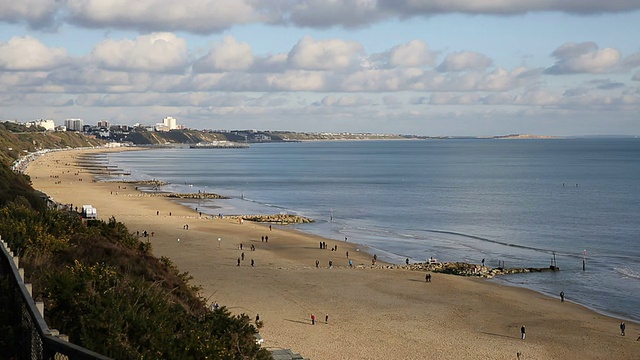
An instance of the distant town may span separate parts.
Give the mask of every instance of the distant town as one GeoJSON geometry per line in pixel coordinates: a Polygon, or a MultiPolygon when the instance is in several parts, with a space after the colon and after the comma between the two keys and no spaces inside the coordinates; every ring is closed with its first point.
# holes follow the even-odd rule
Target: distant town
{"type": "Polygon", "coordinates": [[[463,136],[430,136],[391,134],[341,132],[337,133],[327,132],[305,132],[258,130],[201,130],[191,129],[179,124],[176,118],[168,116],[153,125],[138,124],[130,125],[112,124],[107,120],[100,120],[95,125],[85,124],[82,119],[64,119],[64,125],[57,125],[52,119],[41,119],[25,122],[20,122],[13,120],[7,120],[3,123],[13,123],[44,132],[76,132],[81,133],[88,137],[105,141],[136,145],[206,144],[223,141],[239,143],[285,142],[335,140],[389,140],[412,139],[459,139],[468,138],[513,139],[554,138],[549,136],[514,134],[483,137],[463,136]]]}

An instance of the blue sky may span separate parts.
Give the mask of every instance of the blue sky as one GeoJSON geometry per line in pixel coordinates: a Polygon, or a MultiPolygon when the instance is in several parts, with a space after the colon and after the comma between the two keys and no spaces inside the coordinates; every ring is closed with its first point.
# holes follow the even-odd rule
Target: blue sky
{"type": "Polygon", "coordinates": [[[297,0],[60,0],[0,0],[0,119],[30,120],[44,117],[62,125],[65,118],[81,118],[91,125],[102,119],[121,124],[154,124],[166,116],[176,117],[181,125],[199,129],[242,129],[390,133],[429,135],[498,135],[514,133],[548,135],[640,135],[640,2],[636,0],[597,1],[593,0],[475,0],[297,0]]]}

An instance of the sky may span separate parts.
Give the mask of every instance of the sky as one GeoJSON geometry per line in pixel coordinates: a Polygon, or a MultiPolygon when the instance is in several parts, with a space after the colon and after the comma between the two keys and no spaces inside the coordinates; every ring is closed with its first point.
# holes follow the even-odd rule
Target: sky
{"type": "Polygon", "coordinates": [[[61,125],[68,118],[82,118],[87,125],[104,119],[114,124],[156,124],[169,115],[188,128],[221,130],[239,129],[407,134],[434,136],[483,136],[513,134],[558,135],[640,135],[640,0],[167,0],[0,0],[0,120],[50,119],[61,125]]]}

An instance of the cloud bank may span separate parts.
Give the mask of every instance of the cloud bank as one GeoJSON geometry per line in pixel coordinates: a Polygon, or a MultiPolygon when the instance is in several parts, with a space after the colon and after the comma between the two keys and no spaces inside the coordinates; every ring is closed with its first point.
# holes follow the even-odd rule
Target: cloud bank
{"type": "Polygon", "coordinates": [[[474,1],[458,0],[432,0],[426,1],[404,0],[304,0],[293,2],[286,0],[140,0],[132,1],[124,0],[0,0],[0,21],[12,23],[26,23],[35,28],[49,27],[56,23],[67,23],[86,28],[111,28],[135,30],[143,32],[164,31],[181,31],[203,34],[219,33],[238,25],[255,24],[265,24],[314,28],[328,28],[336,26],[347,28],[364,27],[383,21],[421,17],[427,18],[435,15],[448,14],[491,15],[510,16],[536,12],[558,12],[572,14],[600,14],[639,10],[640,4],[635,0],[614,0],[610,1],[588,0],[478,0],[474,1]]]}

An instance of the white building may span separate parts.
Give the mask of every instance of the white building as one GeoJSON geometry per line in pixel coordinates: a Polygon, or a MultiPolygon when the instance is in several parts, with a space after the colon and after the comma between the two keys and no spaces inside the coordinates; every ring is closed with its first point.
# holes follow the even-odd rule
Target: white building
{"type": "Polygon", "coordinates": [[[170,130],[177,129],[177,121],[175,118],[171,117],[165,117],[163,120],[163,124],[169,128],[170,130]]]}
{"type": "Polygon", "coordinates": [[[68,131],[82,131],[83,127],[83,120],[81,119],[65,119],[65,125],[68,131]]]}
{"type": "Polygon", "coordinates": [[[178,129],[177,121],[175,118],[171,117],[165,117],[162,123],[157,123],[155,126],[155,130],[158,131],[168,131],[176,129],[178,129]]]}
{"type": "Polygon", "coordinates": [[[35,126],[39,126],[45,128],[45,130],[49,131],[53,131],[54,130],[56,125],[55,124],[53,120],[49,119],[40,119],[32,121],[31,121],[24,124],[28,127],[35,126]]]}

